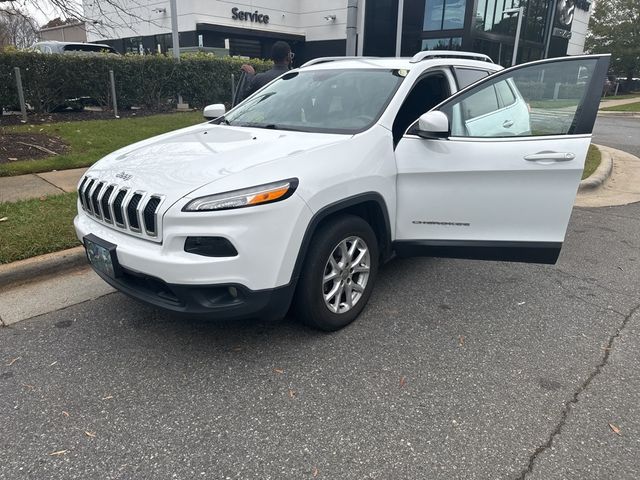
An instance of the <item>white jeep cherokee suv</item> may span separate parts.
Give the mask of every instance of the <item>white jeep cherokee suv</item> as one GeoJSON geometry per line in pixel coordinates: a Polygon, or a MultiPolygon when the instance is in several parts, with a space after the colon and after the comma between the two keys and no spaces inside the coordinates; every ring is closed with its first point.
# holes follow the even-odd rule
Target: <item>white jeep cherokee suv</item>
{"type": "Polygon", "coordinates": [[[96,272],[111,285],[133,297],[175,312],[220,317],[283,316],[293,303],[298,318],[319,329],[336,330],[354,321],[370,298],[379,265],[395,254],[549,263],[555,263],[563,241],[583,168],[609,60],[609,56],[581,56],[540,61],[503,69],[478,53],[421,52],[412,58],[319,58],[281,76],[225,114],[222,106],[208,106],[204,116],[218,116],[214,120],[136,143],[110,154],[91,167],[80,181],[76,231],[96,272]]]}

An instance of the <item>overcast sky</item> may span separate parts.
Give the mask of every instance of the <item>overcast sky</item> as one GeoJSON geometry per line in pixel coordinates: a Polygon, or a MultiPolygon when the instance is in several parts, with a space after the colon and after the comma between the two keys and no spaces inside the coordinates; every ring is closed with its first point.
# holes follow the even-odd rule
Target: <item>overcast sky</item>
{"type": "MultiPolygon", "coordinates": [[[[55,18],[61,16],[61,12],[57,11],[48,0],[18,0],[13,4],[17,7],[25,9],[29,13],[37,20],[38,24],[42,25],[55,18]]],[[[76,3],[80,4],[82,0],[78,0],[76,3]]]]}

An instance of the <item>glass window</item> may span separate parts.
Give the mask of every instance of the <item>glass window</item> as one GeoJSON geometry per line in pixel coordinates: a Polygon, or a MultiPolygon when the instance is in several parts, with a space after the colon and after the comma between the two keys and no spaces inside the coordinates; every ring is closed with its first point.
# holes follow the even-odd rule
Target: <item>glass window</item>
{"type": "Polygon", "coordinates": [[[459,89],[462,89],[475,82],[489,75],[488,71],[477,69],[455,68],[455,73],[459,89]]]}
{"type": "Polygon", "coordinates": [[[508,106],[512,104],[517,100],[507,81],[503,82],[498,82],[495,86],[501,101],[501,106],[508,106]]]}
{"type": "Polygon", "coordinates": [[[498,109],[499,105],[494,85],[491,86],[477,93],[470,96],[461,103],[464,118],[468,121],[487,114],[498,109]]]}
{"type": "Polygon", "coordinates": [[[423,31],[432,31],[452,29],[460,29],[464,27],[464,20],[466,8],[466,0],[425,0],[425,11],[423,25],[423,31]]]}
{"type": "Polygon", "coordinates": [[[425,10],[423,27],[424,31],[433,31],[442,29],[442,17],[444,4],[444,0],[426,0],[425,5],[425,10]]]}
{"type": "Polygon", "coordinates": [[[460,50],[462,45],[462,37],[454,37],[452,38],[447,38],[425,39],[422,40],[422,50],[460,50]]]}
{"type": "Polygon", "coordinates": [[[443,22],[443,29],[460,29],[464,27],[464,21],[466,6],[466,0],[446,0],[444,17],[443,22]]]}
{"type": "Polygon", "coordinates": [[[343,69],[290,72],[268,86],[257,92],[223,117],[224,122],[231,125],[273,129],[350,134],[364,130],[375,123],[403,80],[406,72],[378,69],[343,69]]]}
{"type": "Polygon", "coordinates": [[[450,117],[452,136],[491,137],[554,135],[571,134],[575,118],[584,99],[586,91],[591,81],[597,60],[593,59],[577,59],[523,67],[509,73],[503,74],[479,87],[474,88],[444,106],[441,110],[450,117]]]}

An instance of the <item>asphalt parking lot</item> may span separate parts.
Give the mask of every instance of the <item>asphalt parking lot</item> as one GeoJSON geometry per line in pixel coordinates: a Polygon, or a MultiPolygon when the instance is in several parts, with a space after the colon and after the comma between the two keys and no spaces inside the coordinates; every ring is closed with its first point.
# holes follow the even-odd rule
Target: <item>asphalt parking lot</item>
{"type": "Polygon", "coordinates": [[[117,293],[0,329],[0,479],[138,478],[287,479],[310,478],[349,479],[397,479],[640,478],[640,349],[640,279],[640,203],[622,207],[574,210],[568,238],[557,266],[548,266],[438,259],[394,260],[382,269],[371,303],[357,322],[334,335],[312,331],[289,319],[275,325],[256,321],[227,323],[184,320],[136,303],[117,293]]]}

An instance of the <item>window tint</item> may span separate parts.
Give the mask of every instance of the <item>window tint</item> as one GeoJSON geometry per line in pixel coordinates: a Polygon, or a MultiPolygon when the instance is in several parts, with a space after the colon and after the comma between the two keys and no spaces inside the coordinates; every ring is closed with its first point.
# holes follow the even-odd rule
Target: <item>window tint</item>
{"type": "Polygon", "coordinates": [[[91,44],[70,44],[63,47],[64,52],[94,52],[98,53],[102,52],[115,53],[115,51],[112,47],[108,46],[91,44]]]}
{"type": "Polygon", "coordinates": [[[485,77],[490,73],[484,70],[461,68],[454,68],[458,85],[460,90],[475,82],[485,77]]]}
{"type": "Polygon", "coordinates": [[[466,6],[466,0],[425,0],[425,12],[423,22],[423,31],[431,31],[455,29],[463,29],[466,6]]]}
{"type": "Polygon", "coordinates": [[[502,103],[500,104],[503,106],[508,106],[513,104],[517,100],[507,81],[506,80],[494,84],[502,103]]]}
{"type": "Polygon", "coordinates": [[[464,117],[468,120],[484,115],[498,109],[499,105],[494,87],[492,85],[490,88],[484,89],[476,94],[470,96],[462,102],[462,106],[464,117]]]}
{"type": "Polygon", "coordinates": [[[584,58],[520,67],[511,72],[498,74],[495,78],[466,92],[443,106],[441,110],[449,116],[453,136],[494,137],[552,135],[572,134],[577,116],[592,78],[598,60],[594,58],[584,58]]]}
{"type": "Polygon", "coordinates": [[[462,44],[462,37],[448,37],[444,38],[422,39],[422,50],[461,50],[462,44]]]}

